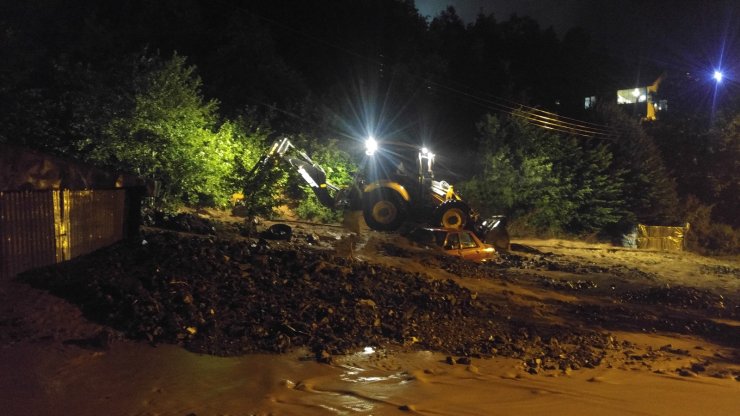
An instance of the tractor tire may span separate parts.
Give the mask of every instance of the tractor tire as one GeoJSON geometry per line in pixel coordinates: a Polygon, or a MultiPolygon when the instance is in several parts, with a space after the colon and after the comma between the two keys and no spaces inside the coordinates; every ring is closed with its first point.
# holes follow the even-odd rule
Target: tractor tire
{"type": "Polygon", "coordinates": [[[436,208],[434,212],[432,225],[444,228],[460,229],[465,228],[470,221],[470,207],[462,201],[456,200],[450,200],[443,203],[436,208]]]}
{"type": "Polygon", "coordinates": [[[405,220],[407,215],[406,204],[398,193],[394,191],[385,189],[376,189],[364,195],[363,202],[363,212],[365,221],[370,229],[381,231],[393,231],[398,229],[405,220]]]}

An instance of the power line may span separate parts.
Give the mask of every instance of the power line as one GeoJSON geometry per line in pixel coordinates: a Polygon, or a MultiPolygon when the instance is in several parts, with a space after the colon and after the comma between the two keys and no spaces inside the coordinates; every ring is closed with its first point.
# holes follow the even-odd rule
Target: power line
{"type": "MultiPolygon", "coordinates": [[[[570,117],[560,115],[556,113],[544,110],[540,108],[529,106],[501,97],[496,96],[485,92],[483,92],[485,96],[491,97],[486,100],[495,100],[506,103],[502,105],[509,108],[524,109],[530,112],[544,114],[550,117],[565,120],[572,120],[576,123],[569,123],[572,124],[577,124],[583,127],[593,126],[595,130],[608,131],[609,127],[605,125],[581,120],[570,117]]],[[[450,89],[457,90],[440,84],[436,84],[440,87],[450,89]]],[[[463,85],[464,88],[471,89],[464,85],[463,85]]],[[[464,91],[458,91],[464,93],[464,91]]]]}
{"type": "MultiPolygon", "coordinates": [[[[469,102],[497,111],[503,111],[512,116],[524,119],[539,127],[584,137],[605,138],[613,138],[613,132],[603,129],[596,129],[578,124],[563,121],[537,113],[536,108],[521,105],[517,108],[490,100],[484,99],[478,96],[459,90],[453,89],[441,84],[434,83],[434,85],[442,89],[450,90],[464,97],[469,102]]],[[[545,114],[549,112],[540,111],[545,114]]]]}

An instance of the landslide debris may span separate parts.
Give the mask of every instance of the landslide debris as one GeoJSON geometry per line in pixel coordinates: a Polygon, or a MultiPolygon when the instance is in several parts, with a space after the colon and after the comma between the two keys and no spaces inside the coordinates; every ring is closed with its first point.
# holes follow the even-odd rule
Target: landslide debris
{"type": "Polygon", "coordinates": [[[604,333],[538,324],[508,315],[502,306],[483,302],[473,293],[450,280],[440,281],[422,275],[334,256],[331,252],[285,242],[268,244],[265,240],[229,239],[148,230],[141,239],[123,242],[64,264],[28,273],[20,277],[35,287],[45,289],[78,305],[88,318],[112,327],[135,339],[144,339],[154,343],[174,343],[196,352],[227,356],[255,352],[281,352],[297,347],[308,347],[319,360],[330,361],[333,354],[344,354],[366,346],[402,346],[435,350],[458,356],[483,357],[498,355],[520,358],[532,374],[542,370],[567,370],[600,365],[608,350],[621,349],[625,344],[604,333]]]}
{"type": "Polygon", "coordinates": [[[547,301],[552,314],[589,327],[612,331],[623,330],[645,332],[669,332],[699,336],[717,343],[733,347],[740,345],[740,326],[721,322],[716,319],[737,320],[740,315],[740,303],[737,294],[728,293],[724,296],[712,290],[683,286],[657,285],[661,281],[655,274],[622,265],[608,267],[568,260],[559,255],[544,253],[534,249],[499,253],[498,261],[480,264],[470,262],[445,254],[438,250],[425,250],[417,247],[405,248],[393,243],[385,243],[378,246],[384,254],[399,257],[412,257],[430,267],[442,269],[461,277],[484,278],[514,283],[520,286],[532,286],[548,290],[573,293],[578,292],[580,296],[578,302],[547,301]],[[542,273],[555,272],[572,276],[566,280],[542,273]]]}

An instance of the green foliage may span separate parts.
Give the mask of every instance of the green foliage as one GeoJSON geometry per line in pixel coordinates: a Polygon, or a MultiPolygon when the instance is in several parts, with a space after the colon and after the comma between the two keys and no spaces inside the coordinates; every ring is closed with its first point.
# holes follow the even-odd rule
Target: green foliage
{"type": "Polygon", "coordinates": [[[226,206],[232,193],[241,190],[239,176],[242,166],[256,160],[264,134],[246,134],[239,123],[229,122],[219,123],[216,101],[205,101],[201,94],[201,82],[192,66],[186,66],[185,58],[175,54],[168,60],[145,56],[136,62],[134,74],[130,84],[131,90],[125,91],[130,100],[119,104],[98,135],[89,135],[76,141],[77,149],[85,154],[89,160],[133,172],[147,179],[160,182],[162,191],[158,198],[162,206],[175,206],[182,203],[226,206]]]}
{"type": "Polygon", "coordinates": [[[736,228],[740,227],[740,171],[740,105],[737,105],[734,113],[723,114],[710,133],[711,139],[708,146],[708,157],[706,161],[708,168],[707,182],[706,187],[710,193],[710,201],[715,204],[713,215],[715,220],[725,222],[736,228]]]}
{"type": "Polygon", "coordinates": [[[99,128],[109,117],[112,107],[120,108],[113,98],[115,89],[108,86],[102,87],[103,81],[101,75],[82,64],[71,64],[67,59],[60,59],[36,69],[35,76],[41,78],[38,82],[27,79],[20,80],[15,84],[0,85],[0,142],[10,142],[54,154],[73,156],[74,148],[72,144],[75,138],[86,134],[95,135],[99,128]]]}
{"type": "Polygon", "coordinates": [[[483,209],[484,214],[497,212],[509,214],[512,223],[526,221],[526,226],[540,233],[555,234],[565,231],[571,233],[589,233],[607,229],[615,229],[638,221],[649,224],[674,224],[678,221],[675,185],[663,164],[659,150],[638,124],[616,107],[602,106],[599,113],[603,122],[613,127],[614,141],[598,141],[594,139],[574,138],[535,127],[526,122],[527,113],[517,113],[503,120],[490,116],[479,126],[482,138],[480,153],[484,160],[477,176],[462,186],[464,195],[483,209]]]}
{"type": "Polygon", "coordinates": [[[664,155],[667,167],[675,178],[679,195],[683,198],[690,196],[695,197],[704,204],[712,207],[712,221],[726,223],[736,228],[740,227],[740,186],[740,99],[734,98],[718,109],[717,114],[707,114],[696,111],[696,107],[685,108],[676,106],[661,116],[659,121],[650,125],[648,130],[664,155]]]}
{"type": "Polygon", "coordinates": [[[302,191],[306,195],[305,199],[299,200],[295,212],[299,218],[312,221],[316,221],[324,223],[335,223],[341,221],[341,211],[333,210],[321,205],[308,186],[301,186],[302,191]]]}
{"type": "Polygon", "coordinates": [[[481,137],[479,153],[483,161],[476,176],[461,185],[462,194],[485,214],[506,213],[512,221],[526,218],[527,226],[539,233],[557,234],[564,231],[578,233],[595,231],[620,220],[624,214],[623,205],[620,200],[621,178],[611,174],[612,156],[604,143],[592,143],[557,134],[531,125],[526,122],[524,113],[517,113],[511,117],[501,120],[495,116],[488,116],[479,126],[481,137]]]}
{"type": "Polygon", "coordinates": [[[675,182],[666,169],[660,151],[653,140],[643,129],[636,120],[630,117],[614,103],[602,103],[596,108],[602,123],[611,127],[614,138],[611,142],[610,149],[614,155],[614,169],[620,171],[624,180],[623,191],[623,199],[630,214],[624,222],[638,222],[651,225],[673,225],[680,222],[677,214],[678,200],[675,182]]]}
{"type": "Polygon", "coordinates": [[[622,199],[623,179],[620,171],[612,172],[613,157],[606,143],[565,137],[558,141],[558,147],[551,152],[551,156],[555,161],[555,176],[561,178],[558,190],[561,200],[562,212],[569,215],[564,219],[563,228],[569,231],[582,232],[593,232],[598,231],[609,225],[617,223],[627,214],[622,199]]]}
{"type": "Polygon", "coordinates": [[[697,240],[698,244],[701,248],[700,252],[713,255],[735,255],[740,254],[740,230],[734,229],[730,225],[722,223],[712,223],[708,229],[704,230],[699,230],[696,232],[698,235],[697,240]]]}
{"type": "Polygon", "coordinates": [[[683,209],[684,217],[690,225],[690,230],[686,236],[687,242],[687,247],[691,250],[702,254],[719,255],[731,255],[740,254],[740,231],[727,224],[714,222],[712,218],[712,212],[714,207],[703,204],[696,196],[689,195],[683,205],[683,209]]]}
{"type": "Polygon", "coordinates": [[[227,179],[232,188],[237,190],[246,198],[241,203],[248,207],[248,215],[270,215],[275,207],[281,203],[281,188],[286,182],[287,178],[284,172],[277,170],[266,171],[264,177],[255,179],[255,174],[252,170],[258,162],[262,154],[266,152],[268,144],[267,137],[270,132],[263,121],[256,120],[255,113],[245,113],[233,122],[241,148],[241,152],[235,160],[235,168],[232,176],[227,179]],[[258,181],[265,184],[269,186],[259,186],[258,181]]]}

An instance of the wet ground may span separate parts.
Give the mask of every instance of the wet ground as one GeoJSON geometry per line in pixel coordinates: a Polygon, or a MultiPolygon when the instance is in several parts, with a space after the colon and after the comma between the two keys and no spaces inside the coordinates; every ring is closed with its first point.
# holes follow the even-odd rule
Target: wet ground
{"type": "MultiPolygon", "coordinates": [[[[368,231],[355,237],[339,227],[292,223],[291,240],[267,240],[259,233],[246,237],[242,225],[185,220],[179,230],[147,229],[142,236],[57,267],[32,272],[3,287],[2,364],[7,374],[22,374],[17,364],[24,361],[41,376],[19,391],[17,397],[41,396],[38,410],[61,398],[51,390],[79,398],[78,385],[100,385],[91,372],[102,372],[101,378],[121,378],[117,388],[155,401],[158,389],[175,394],[167,400],[192,403],[180,406],[162,399],[149,407],[138,404],[118,414],[191,414],[384,414],[396,411],[447,414],[482,414],[493,398],[509,400],[509,410],[524,408],[537,396],[533,410],[557,402],[561,413],[593,400],[598,409],[639,410],[651,414],[650,406],[619,404],[616,385],[645,382],[664,389],[663,382],[645,375],[666,377],[670,380],[702,380],[694,389],[720,395],[713,403],[729,407],[740,402],[724,395],[740,393],[740,330],[737,262],[705,261],[685,254],[661,265],[662,254],[588,247],[568,252],[562,243],[552,248],[529,241],[517,242],[494,263],[477,264],[455,259],[429,248],[416,246],[395,235],[368,231]],[[196,393],[172,380],[180,359],[185,366],[182,377],[193,383],[192,377],[215,366],[213,383],[196,393]],[[130,365],[142,374],[144,384],[173,384],[142,392],[135,373],[118,374],[138,356],[145,362],[130,365]],[[61,379],[75,380],[76,385],[49,387],[61,379]],[[65,365],[44,361],[43,356],[55,357],[65,365]],[[202,397],[200,405],[187,400],[186,396],[202,397]],[[169,362],[164,368],[146,360],[169,362]],[[672,268],[688,271],[682,279],[672,268]],[[446,387],[450,397],[437,397],[446,387]],[[545,399],[555,392],[558,400],[545,399]]],[[[98,403],[87,408],[100,410],[106,394],[120,405],[123,397],[95,386],[98,403]]],[[[3,397],[8,405],[31,406],[26,401],[3,397]]],[[[671,392],[681,391],[674,386],[666,390],[666,400],[679,404],[671,392]]]]}
{"type": "Polygon", "coordinates": [[[66,299],[79,306],[89,320],[108,326],[127,338],[182,345],[191,351],[226,356],[257,352],[285,352],[294,348],[307,347],[319,361],[330,362],[333,355],[344,354],[361,347],[391,345],[438,351],[461,357],[510,357],[522,359],[532,373],[599,366],[608,351],[630,348],[629,342],[616,339],[608,331],[670,332],[697,336],[729,348],[740,345],[738,294],[685,286],[665,285],[656,274],[623,265],[607,266],[575,261],[517,243],[494,263],[471,263],[426,247],[419,247],[395,235],[370,232],[349,242],[357,247],[345,254],[337,247],[347,235],[332,239],[283,227],[283,235],[269,235],[279,227],[268,228],[255,238],[245,238],[220,225],[199,221],[185,229],[199,234],[150,229],[138,237],[69,263],[23,275],[21,280],[66,299]],[[510,290],[477,291],[476,280],[488,280],[498,285],[531,292],[530,296],[513,296],[510,290]],[[392,257],[416,263],[416,267],[401,267],[385,264],[392,257]],[[457,279],[431,278],[437,271],[452,275],[457,279]]]}

